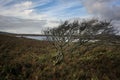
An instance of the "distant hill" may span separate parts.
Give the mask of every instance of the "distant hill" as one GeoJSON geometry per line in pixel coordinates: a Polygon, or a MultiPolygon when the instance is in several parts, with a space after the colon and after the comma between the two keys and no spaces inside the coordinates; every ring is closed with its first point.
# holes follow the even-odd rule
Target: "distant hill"
{"type": "Polygon", "coordinates": [[[19,36],[46,36],[43,34],[24,34],[12,33],[0,31],[0,34],[8,35],[19,36]]]}
{"type": "Polygon", "coordinates": [[[10,34],[15,34],[13,33],[12,33],[0,31],[0,34],[7,34],[5,35],[10,34]]]}

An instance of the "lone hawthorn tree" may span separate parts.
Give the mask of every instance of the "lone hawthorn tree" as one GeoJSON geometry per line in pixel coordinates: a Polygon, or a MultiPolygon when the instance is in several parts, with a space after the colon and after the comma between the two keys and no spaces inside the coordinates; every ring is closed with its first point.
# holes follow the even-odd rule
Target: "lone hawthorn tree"
{"type": "Polygon", "coordinates": [[[81,21],[76,20],[70,23],[69,21],[66,21],[58,26],[58,27],[50,29],[44,31],[44,35],[45,34],[47,38],[47,42],[48,40],[55,48],[58,55],[57,54],[55,64],[59,63],[64,59],[64,55],[69,45],[71,45],[76,40],[75,44],[73,45],[76,47],[72,47],[71,51],[72,49],[74,52],[75,48],[77,48],[86,43],[90,41],[90,40],[94,40],[97,35],[115,34],[113,26],[111,25],[111,21],[100,21],[96,19],[92,19],[90,20],[84,20],[80,22],[81,21]]]}
{"type": "Polygon", "coordinates": [[[67,48],[74,39],[73,36],[75,34],[75,30],[78,25],[78,21],[74,21],[73,23],[68,23],[70,22],[66,21],[65,22],[61,24],[56,28],[49,29],[44,31],[44,35],[45,34],[47,38],[47,42],[48,40],[55,48],[58,55],[54,58],[56,58],[55,63],[55,64],[59,63],[63,60],[65,52],[67,48]]]}

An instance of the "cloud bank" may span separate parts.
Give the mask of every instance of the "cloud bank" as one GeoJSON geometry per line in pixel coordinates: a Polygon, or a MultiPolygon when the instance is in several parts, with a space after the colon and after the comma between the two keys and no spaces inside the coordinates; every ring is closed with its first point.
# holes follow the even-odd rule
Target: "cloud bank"
{"type": "Polygon", "coordinates": [[[102,19],[110,19],[114,20],[114,22],[119,29],[120,19],[120,0],[73,0],[75,1],[71,0],[0,0],[0,31],[14,32],[17,33],[41,33],[41,30],[47,27],[53,27],[57,26],[60,22],[62,20],[77,18],[83,18],[98,17],[102,19]]]}
{"type": "Polygon", "coordinates": [[[105,19],[120,20],[120,1],[118,0],[83,0],[83,2],[82,0],[83,4],[87,10],[88,12],[89,13],[95,16],[97,16],[105,19]]]}
{"type": "Polygon", "coordinates": [[[45,26],[47,22],[48,21],[42,20],[37,20],[23,19],[16,18],[12,17],[0,16],[0,22],[1,26],[0,24],[0,30],[8,32],[21,33],[40,33],[43,28],[43,26],[45,26]]]}

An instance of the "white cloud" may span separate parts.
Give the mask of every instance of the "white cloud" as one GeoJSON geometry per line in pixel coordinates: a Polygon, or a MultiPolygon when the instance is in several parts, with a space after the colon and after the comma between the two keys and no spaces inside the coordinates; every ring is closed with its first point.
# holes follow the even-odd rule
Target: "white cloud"
{"type": "Polygon", "coordinates": [[[0,7],[2,10],[0,14],[0,15],[13,16],[18,16],[22,15],[20,16],[24,15],[24,10],[29,9],[32,4],[32,2],[29,2],[27,1],[22,3],[16,4],[11,5],[13,6],[2,6],[2,8],[0,7]]]}
{"type": "Polygon", "coordinates": [[[119,3],[120,1],[118,0],[83,0],[83,2],[82,0],[83,4],[86,8],[89,13],[95,15],[93,16],[98,16],[105,19],[109,19],[120,20],[120,13],[119,15],[120,11],[120,3],[118,6],[117,3],[114,3],[119,1],[119,3]]]}
{"type": "Polygon", "coordinates": [[[13,7],[13,8],[22,10],[23,9],[28,9],[32,6],[32,2],[30,1],[25,1],[27,2],[23,2],[19,4],[15,4],[13,7]]]}

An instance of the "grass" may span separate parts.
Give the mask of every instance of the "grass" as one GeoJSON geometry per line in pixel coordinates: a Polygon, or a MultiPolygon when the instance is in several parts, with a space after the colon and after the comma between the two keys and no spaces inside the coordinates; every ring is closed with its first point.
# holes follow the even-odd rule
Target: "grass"
{"type": "Polygon", "coordinates": [[[53,57],[56,55],[55,52],[54,48],[50,45],[49,45],[47,41],[41,41],[33,40],[22,38],[18,38],[10,36],[2,35],[0,35],[0,80],[120,80],[120,45],[112,44],[113,45],[108,44],[98,43],[93,43],[89,45],[88,44],[79,49],[80,53],[74,53],[72,54],[68,52],[65,55],[64,61],[62,63],[55,66],[54,64],[53,66],[53,57]]]}

